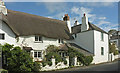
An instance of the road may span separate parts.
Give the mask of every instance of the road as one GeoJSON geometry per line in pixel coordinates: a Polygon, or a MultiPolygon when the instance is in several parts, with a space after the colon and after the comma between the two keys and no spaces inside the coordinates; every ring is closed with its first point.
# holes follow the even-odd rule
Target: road
{"type": "Polygon", "coordinates": [[[73,73],[108,73],[106,72],[113,73],[120,73],[120,72],[117,71],[120,70],[120,66],[119,68],[120,64],[120,59],[119,61],[115,61],[110,63],[106,63],[97,65],[94,65],[82,67],[72,68],[55,71],[49,72],[42,72],[45,73],[70,73],[68,72],[73,73]]]}

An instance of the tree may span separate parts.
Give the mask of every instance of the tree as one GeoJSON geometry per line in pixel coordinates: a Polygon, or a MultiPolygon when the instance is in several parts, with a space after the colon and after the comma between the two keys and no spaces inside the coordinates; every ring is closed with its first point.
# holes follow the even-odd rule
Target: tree
{"type": "Polygon", "coordinates": [[[110,48],[109,53],[114,53],[112,54],[117,55],[118,54],[118,50],[116,50],[116,46],[113,42],[113,44],[109,43],[109,50],[110,48]]]}
{"type": "Polygon", "coordinates": [[[3,58],[3,62],[6,60],[6,63],[5,64],[3,63],[3,68],[6,69],[11,72],[17,72],[15,71],[20,72],[25,72],[38,71],[38,69],[41,67],[37,64],[39,63],[33,62],[33,61],[28,52],[27,52],[23,50],[22,51],[20,47],[12,47],[15,45],[6,44],[5,45],[4,44],[2,48],[3,50],[3,56],[6,56],[4,57],[3,58]]]}
{"type": "Polygon", "coordinates": [[[111,34],[117,31],[118,30],[112,29],[108,31],[108,34],[111,34]]]}
{"type": "Polygon", "coordinates": [[[43,62],[42,61],[43,65],[48,63],[51,64],[51,59],[53,56],[56,60],[56,64],[62,61],[62,59],[59,53],[58,54],[59,47],[58,47],[54,45],[49,45],[46,50],[47,54],[46,53],[45,58],[43,62]]]}
{"type": "MultiPolygon", "coordinates": [[[[93,61],[93,57],[91,56],[86,56],[77,50],[71,47],[70,46],[68,50],[70,61],[70,63],[72,63],[72,57],[73,59],[76,55],[78,60],[78,61],[82,63],[82,64],[87,66],[91,64],[90,63],[93,61]]],[[[70,65],[71,65],[72,64],[70,64],[70,65]]]]}

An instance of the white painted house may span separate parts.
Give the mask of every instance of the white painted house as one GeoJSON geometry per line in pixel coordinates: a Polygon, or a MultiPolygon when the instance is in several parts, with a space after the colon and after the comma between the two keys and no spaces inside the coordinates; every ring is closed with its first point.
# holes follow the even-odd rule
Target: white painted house
{"type": "Polygon", "coordinates": [[[0,43],[5,44],[3,43],[7,43],[17,45],[24,49],[29,51],[30,53],[31,51],[31,55],[34,59],[34,61],[42,61],[42,60],[44,57],[45,53],[45,49],[46,49],[48,45],[52,45],[61,46],[61,44],[68,43],[69,47],[70,45],[80,49],[80,51],[88,55],[94,55],[94,58],[93,63],[98,63],[107,62],[108,60],[108,51],[109,53],[108,46],[108,35],[106,32],[94,25],[89,22],[87,17],[84,13],[84,15],[82,19],[82,24],[78,24],[77,21],[75,26],[71,27],[69,18],[68,14],[65,14],[65,16],[63,19],[64,21],[48,18],[30,14],[17,11],[10,10],[6,9],[3,2],[0,2],[1,7],[3,7],[3,9],[1,9],[0,30],[0,43]]]}
{"type": "Polygon", "coordinates": [[[98,27],[93,24],[91,24],[88,20],[87,16],[84,14],[82,18],[82,24],[78,24],[78,21],[75,21],[75,24],[72,28],[72,34],[74,37],[75,38],[71,41],[68,41],[68,43],[73,43],[87,50],[92,53],[94,57],[93,62],[93,63],[97,64],[98,63],[107,62],[108,60],[109,49],[108,45],[109,47],[108,40],[108,34],[104,31],[98,27]]]}

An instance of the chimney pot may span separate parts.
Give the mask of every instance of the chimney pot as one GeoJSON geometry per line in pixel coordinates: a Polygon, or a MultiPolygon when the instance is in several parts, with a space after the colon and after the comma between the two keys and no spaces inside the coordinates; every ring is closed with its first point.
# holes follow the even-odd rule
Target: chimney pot
{"type": "Polygon", "coordinates": [[[84,15],[85,16],[86,16],[85,12],[84,15]]]}

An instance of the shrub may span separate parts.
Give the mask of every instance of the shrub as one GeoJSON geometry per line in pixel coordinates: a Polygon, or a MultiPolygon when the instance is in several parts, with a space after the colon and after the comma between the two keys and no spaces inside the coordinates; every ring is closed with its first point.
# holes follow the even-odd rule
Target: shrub
{"type": "MultiPolygon", "coordinates": [[[[49,45],[46,50],[47,54],[45,56],[46,60],[45,61],[51,61],[51,60],[54,56],[56,64],[62,61],[62,59],[60,55],[61,54],[58,54],[59,47],[58,49],[58,47],[53,45],[49,45]]],[[[50,62],[48,63],[51,64],[50,62]]]]}
{"type": "Polygon", "coordinates": [[[84,63],[83,64],[87,66],[90,65],[91,61],[92,63],[93,57],[91,56],[85,56],[84,61],[84,63]]]}
{"type": "Polygon", "coordinates": [[[33,69],[38,69],[39,68],[38,65],[39,67],[38,63],[34,63],[28,52],[24,51],[19,47],[12,47],[15,45],[13,45],[6,44],[2,46],[3,51],[2,49],[3,55],[4,56],[6,57],[3,57],[2,61],[3,59],[3,68],[6,69],[11,72],[23,72],[26,71],[24,72],[30,71],[28,72],[33,71],[37,71],[33,69]],[[4,60],[6,62],[4,65],[4,60]]]}
{"type": "Polygon", "coordinates": [[[65,66],[67,63],[67,61],[65,59],[64,62],[65,66]]]}
{"type": "Polygon", "coordinates": [[[70,60],[69,58],[70,64],[71,65],[72,64],[72,60],[76,55],[78,60],[78,61],[82,63],[84,65],[88,65],[92,62],[93,58],[92,56],[84,56],[84,54],[83,54],[77,50],[73,48],[69,47],[68,54],[69,52],[69,56],[70,60]]]}
{"type": "Polygon", "coordinates": [[[43,61],[42,64],[43,68],[44,67],[47,65],[51,66],[52,64],[52,62],[50,61],[43,61]]]}
{"type": "Polygon", "coordinates": [[[115,44],[109,44],[110,48],[110,53],[114,53],[112,54],[117,55],[119,54],[118,50],[116,50],[116,48],[115,44]]]}
{"type": "Polygon", "coordinates": [[[118,55],[119,53],[119,51],[117,50],[115,50],[114,55],[118,55]]]}
{"type": "Polygon", "coordinates": [[[8,71],[4,69],[0,72],[3,73],[8,73],[8,71]]]}

